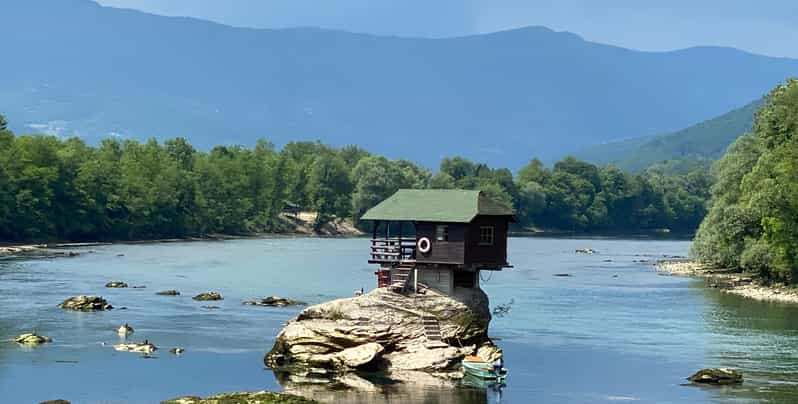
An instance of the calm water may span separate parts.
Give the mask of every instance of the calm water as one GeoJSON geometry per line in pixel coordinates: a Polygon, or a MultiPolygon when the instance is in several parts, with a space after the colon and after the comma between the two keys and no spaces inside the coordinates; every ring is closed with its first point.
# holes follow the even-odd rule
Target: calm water
{"type": "MultiPolygon", "coordinates": [[[[279,309],[242,306],[241,300],[275,294],[315,302],[351,295],[353,290],[374,285],[373,267],[366,264],[367,239],[271,239],[237,241],[93,247],[79,258],[0,262],[0,340],[35,328],[56,341],[30,350],[8,342],[0,342],[0,403],[28,403],[63,397],[75,403],[150,403],[181,395],[205,395],[217,392],[282,388],[274,374],[262,366],[262,358],[285,321],[297,314],[299,308],[279,309]],[[127,321],[135,328],[134,341],[147,338],[163,348],[185,346],[186,354],[176,358],[163,349],[152,359],[115,351],[107,345],[120,341],[113,329],[127,321]],[[55,308],[60,301],[75,294],[101,294],[121,310],[97,313],[74,313],[55,308]],[[215,290],[226,296],[216,311],[201,308],[207,303],[190,300],[193,293],[215,290]],[[104,289],[108,280],[122,280],[147,289],[104,289]],[[178,297],[155,296],[155,291],[175,288],[184,294],[178,297]]],[[[482,278],[493,305],[513,302],[510,314],[493,320],[490,333],[505,350],[510,376],[506,387],[500,391],[475,387],[445,388],[391,384],[361,392],[332,389],[316,397],[343,402],[591,403],[596,402],[798,402],[798,308],[748,301],[702,288],[700,281],[654,274],[650,262],[663,256],[686,255],[690,243],[678,241],[512,238],[508,255],[516,268],[482,278]],[[747,378],[744,386],[720,389],[683,386],[685,377],[703,366],[741,367],[747,378]],[[575,248],[593,248],[601,253],[594,255],[575,255],[575,248]],[[554,277],[555,273],[570,273],[573,277],[554,277]]]]}

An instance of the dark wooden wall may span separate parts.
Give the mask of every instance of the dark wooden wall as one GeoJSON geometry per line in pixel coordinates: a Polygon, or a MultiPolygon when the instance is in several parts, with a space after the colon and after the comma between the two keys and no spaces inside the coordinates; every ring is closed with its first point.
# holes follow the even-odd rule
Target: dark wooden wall
{"type": "Polygon", "coordinates": [[[430,263],[463,265],[467,266],[476,264],[488,267],[494,266],[498,269],[507,262],[507,252],[508,218],[504,217],[478,216],[470,224],[456,223],[449,223],[449,241],[436,241],[435,227],[440,223],[422,222],[416,223],[416,238],[427,237],[431,242],[431,251],[424,255],[420,251],[416,251],[416,259],[418,263],[430,263]],[[480,245],[480,226],[494,226],[494,246],[480,245]]]}
{"type": "Polygon", "coordinates": [[[431,243],[431,251],[425,255],[416,250],[416,261],[420,263],[431,263],[454,264],[462,265],[465,264],[465,245],[467,224],[459,223],[449,223],[449,241],[436,241],[435,226],[441,223],[419,222],[416,225],[416,234],[417,240],[422,237],[428,237],[431,243]]]}
{"type": "Polygon", "coordinates": [[[482,216],[478,216],[469,225],[466,232],[465,261],[468,265],[475,264],[489,264],[504,265],[507,261],[507,249],[508,221],[508,217],[482,216]],[[492,246],[486,245],[480,245],[480,226],[494,226],[494,243],[492,246]]]}

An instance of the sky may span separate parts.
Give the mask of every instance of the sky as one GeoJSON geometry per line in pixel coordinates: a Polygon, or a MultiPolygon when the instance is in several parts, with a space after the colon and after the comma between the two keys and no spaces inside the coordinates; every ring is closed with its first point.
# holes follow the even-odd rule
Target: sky
{"type": "Polygon", "coordinates": [[[698,46],[727,46],[765,55],[798,58],[798,0],[484,0],[95,0],[104,5],[137,9],[157,14],[196,17],[235,26],[265,28],[318,27],[376,34],[424,37],[447,37],[491,32],[533,25],[542,25],[558,31],[571,31],[590,41],[616,45],[633,49],[659,51],[698,46]]]}

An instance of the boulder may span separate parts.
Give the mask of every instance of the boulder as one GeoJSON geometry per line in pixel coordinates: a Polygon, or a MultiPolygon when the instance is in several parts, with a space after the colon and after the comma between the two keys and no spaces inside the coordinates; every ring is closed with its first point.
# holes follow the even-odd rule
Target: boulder
{"type": "Polygon", "coordinates": [[[318,402],[313,400],[290,394],[261,391],[262,392],[248,392],[226,393],[219,394],[203,398],[195,396],[189,396],[165,400],[160,403],[165,404],[313,404],[318,402]]]}
{"type": "Polygon", "coordinates": [[[185,349],[180,347],[170,348],[169,352],[173,354],[178,355],[182,354],[185,350],[185,349]]]}
{"type": "Polygon", "coordinates": [[[55,399],[57,400],[50,400],[41,402],[38,404],[71,404],[71,402],[67,400],[59,399],[55,399]]]}
{"type": "Polygon", "coordinates": [[[491,345],[486,333],[490,318],[487,296],[480,289],[466,290],[457,296],[449,296],[430,289],[425,295],[407,296],[381,288],[357,297],[336,300],[308,307],[301,311],[295,319],[290,320],[278,335],[272,350],[264,356],[266,366],[282,371],[305,371],[311,367],[339,371],[364,367],[375,370],[391,370],[450,371],[458,369],[463,356],[475,354],[478,346],[491,345]],[[440,340],[427,340],[422,318],[437,319],[441,336],[440,340]]]}
{"type": "Polygon", "coordinates": [[[252,300],[243,302],[242,304],[247,305],[261,306],[274,307],[297,306],[301,305],[305,305],[306,303],[301,301],[284,298],[277,296],[272,296],[264,298],[252,300]]]}
{"type": "Polygon", "coordinates": [[[111,281],[105,284],[106,289],[107,288],[127,288],[128,284],[122,281],[111,281]]]}
{"type": "Polygon", "coordinates": [[[707,368],[699,371],[687,378],[691,382],[699,384],[724,385],[735,384],[739,384],[743,382],[743,374],[735,369],[727,368],[707,368]]]}
{"type": "Polygon", "coordinates": [[[148,354],[153,352],[158,349],[155,345],[145,340],[145,342],[141,343],[136,343],[120,344],[114,345],[114,349],[118,351],[131,352],[143,353],[148,354]]]}
{"type": "Polygon", "coordinates": [[[180,292],[176,290],[166,290],[157,292],[156,291],[156,295],[172,296],[176,296],[180,295],[180,292]]]}
{"type": "Polygon", "coordinates": [[[593,254],[597,253],[595,250],[588,248],[584,249],[577,249],[576,248],[575,253],[580,254],[593,254]]]}
{"type": "Polygon", "coordinates": [[[52,339],[46,336],[39,335],[34,332],[29,333],[18,335],[20,336],[15,337],[14,341],[20,344],[27,345],[38,345],[46,343],[52,342],[52,339]]]}
{"type": "Polygon", "coordinates": [[[114,308],[106,300],[99,296],[91,296],[82,295],[69,298],[57,306],[63,309],[79,311],[94,311],[109,310],[114,308]]]}
{"type": "Polygon", "coordinates": [[[199,301],[214,301],[223,300],[223,298],[219,293],[215,292],[205,292],[197,295],[192,298],[193,299],[199,301]]]}
{"type": "Polygon", "coordinates": [[[483,358],[486,362],[493,362],[503,357],[503,353],[502,349],[496,346],[491,343],[486,343],[481,346],[477,349],[476,356],[483,358]]]}
{"type": "Polygon", "coordinates": [[[336,363],[339,367],[350,368],[354,369],[368,364],[375,360],[384,350],[383,346],[377,343],[372,342],[345,349],[333,355],[333,362],[336,363]]]}

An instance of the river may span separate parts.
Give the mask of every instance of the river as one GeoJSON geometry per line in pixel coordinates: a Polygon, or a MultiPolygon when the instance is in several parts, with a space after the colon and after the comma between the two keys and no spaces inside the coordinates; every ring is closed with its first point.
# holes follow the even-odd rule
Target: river
{"type": "MultiPolygon", "coordinates": [[[[281,390],[276,376],[261,363],[283,324],[301,309],[241,306],[243,300],[277,294],[314,303],[352,295],[354,289],[374,287],[374,268],[366,263],[369,242],[365,239],[275,238],[271,239],[86,247],[77,258],[0,261],[0,340],[34,329],[54,339],[53,343],[26,349],[10,342],[0,342],[0,403],[31,403],[60,397],[75,403],[152,403],[176,396],[247,390],[281,390]],[[120,341],[113,329],[126,321],[135,328],[134,340],[149,339],[161,348],[153,358],[115,351],[109,346],[120,341]],[[66,312],[55,306],[66,298],[78,294],[100,294],[120,310],[91,313],[66,312]],[[210,311],[190,296],[210,289],[221,293],[226,300],[210,303],[220,308],[210,311]],[[119,279],[146,289],[106,289],[105,282],[119,279]],[[155,291],[175,288],[183,293],[179,297],[157,296],[155,291]],[[177,346],[187,349],[183,356],[173,356],[166,349],[177,346]]],[[[612,402],[798,402],[798,307],[754,302],[701,287],[703,281],[655,274],[651,263],[665,256],[684,256],[689,251],[689,242],[662,240],[511,238],[508,255],[514,268],[483,276],[482,284],[493,305],[510,304],[510,312],[492,321],[490,334],[504,348],[510,375],[503,390],[465,386],[451,390],[390,384],[370,393],[333,389],[318,397],[343,402],[591,403],[612,402]],[[686,385],[685,377],[701,367],[726,366],[742,369],[747,379],[741,387],[703,388],[686,385]],[[574,254],[576,248],[592,248],[599,252],[593,255],[574,254]]]]}

